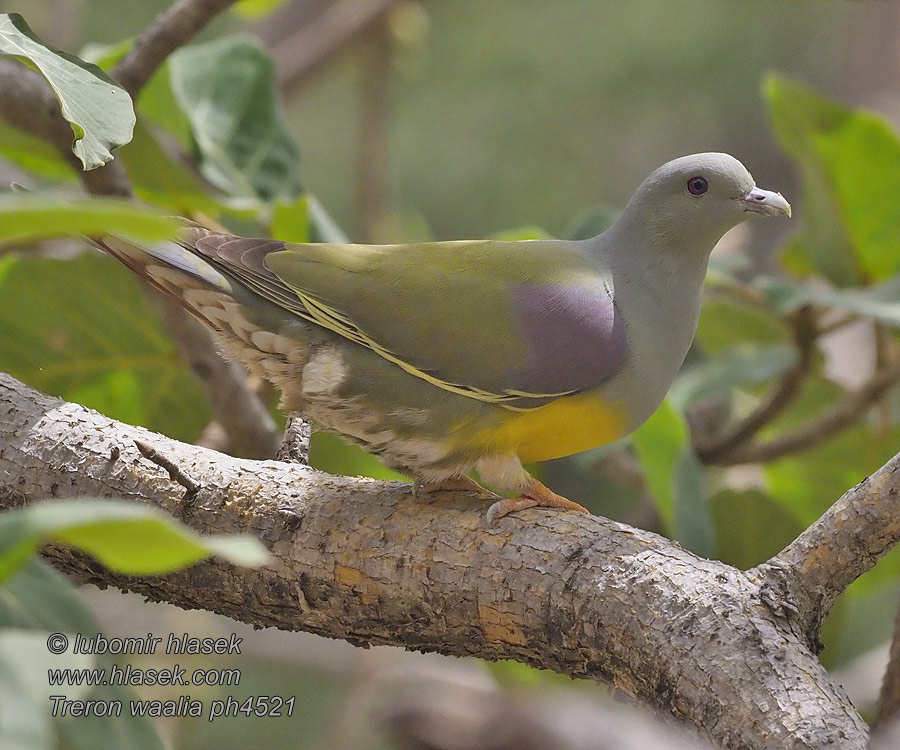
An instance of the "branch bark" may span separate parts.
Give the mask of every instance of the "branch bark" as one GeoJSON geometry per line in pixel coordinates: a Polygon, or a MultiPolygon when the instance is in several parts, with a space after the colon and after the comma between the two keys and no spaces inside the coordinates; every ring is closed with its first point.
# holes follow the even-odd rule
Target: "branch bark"
{"type": "MultiPolygon", "coordinates": [[[[715,561],[703,560],[656,535],[597,517],[530,509],[486,529],[483,503],[465,494],[449,494],[428,505],[415,501],[405,484],[329,476],[300,465],[235,459],[116,422],[84,408],[39,394],[6,375],[0,375],[0,506],[10,507],[46,498],[89,495],[123,497],[160,506],[204,532],[253,532],[271,549],[277,561],[265,570],[240,570],[214,560],[170,576],[142,579],[114,575],[82,556],[57,548],[50,552],[56,564],[80,580],[140,592],[151,599],[218,612],[255,625],[306,630],[360,644],[390,644],[418,650],[516,660],[570,675],[606,681],[703,729],[715,741],[729,748],[864,748],[867,727],[808,647],[804,622],[773,596],[783,571],[775,564],[745,573],[715,561]],[[136,449],[135,439],[151,445],[199,487],[185,503],[186,488],[136,449]]],[[[848,492],[831,512],[776,559],[804,571],[796,580],[827,587],[820,579],[837,568],[842,586],[871,566],[900,532],[886,508],[895,489],[894,460],[871,480],[848,492]],[[836,532],[854,543],[835,546],[828,538],[836,532]],[[868,529],[877,543],[860,537],[868,529]]]]}
{"type": "Polygon", "coordinates": [[[169,55],[187,42],[217,15],[233,5],[236,0],[178,0],[141,33],[132,49],[116,66],[112,75],[134,99],[169,55]]]}

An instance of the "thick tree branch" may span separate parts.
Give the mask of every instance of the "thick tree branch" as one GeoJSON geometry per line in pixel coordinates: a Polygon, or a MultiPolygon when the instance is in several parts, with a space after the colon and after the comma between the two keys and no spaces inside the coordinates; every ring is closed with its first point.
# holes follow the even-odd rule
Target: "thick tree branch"
{"type": "Polygon", "coordinates": [[[773,606],[782,606],[815,643],[820,624],[839,595],[857,578],[869,569],[900,540],[900,514],[897,498],[900,493],[900,453],[880,469],[846,492],[822,517],[775,557],[752,571],[768,581],[765,595],[773,606]]]}
{"type": "MultiPolygon", "coordinates": [[[[605,680],[704,729],[712,739],[729,748],[863,748],[867,729],[808,647],[803,629],[772,600],[772,580],[765,569],[744,573],[721,563],[700,559],[659,536],[596,517],[532,509],[486,529],[483,502],[463,494],[449,494],[427,505],[413,499],[407,485],[328,476],[296,464],[235,459],[116,422],[86,409],[38,394],[7,376],[0,375],[0,505],[8,507],[50,497],[119,496],[163,507],[204,532],[252,531],[271,549],[277,561],[267,569],[247,571],[213,560],[171,576],[143,579],[115,576],[83,557],[58,548],[51,553],[58,565],[82,580],[116,586],[185,607],[209,609],[256,625],[306,630],[360,644],[389,644],[449,654],[515,659],[577,677],[605,680]],[[189,504],[181,502],[186,489],[137,451],[135,439],[151,444],[200,486],[189,504]]],[[[870,517],[879,552],[896,536],[881,502],[892,488],[889,468],[841,499],[838,517],[870,517]]],[[[804,550],[819,538],[819,559],[835,554],[854,577],[874,563],[873,545],[855,536],[861,559],[848,559],[849,544],[832,550],[828,519],[802,537],[804,550]]]]}
{"type": "Polygon", "coordinates": [[[233,5],[236,0],[178,0],[158,17],[138,38],[133,48],[117,65],[112,75],[134,99],[171,53],[187,42],[217,15],[233,5]]]}

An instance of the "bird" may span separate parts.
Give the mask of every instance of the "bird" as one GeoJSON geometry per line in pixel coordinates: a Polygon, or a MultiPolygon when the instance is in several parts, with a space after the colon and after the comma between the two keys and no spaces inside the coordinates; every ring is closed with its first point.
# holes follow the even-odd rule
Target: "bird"
{"type": "Polygon", "coordinates": [[[308,243],[242,237],[189,222],[172,240],[148,245],[110,236],[97,241],[100,246],[154,286],[175,299],[216,334],[226,353],[281,390],[281,406],[359,445],[413,480],[413,493],[426,499],[445,489],[471,491],[495,499],[487,514],[487,523],[534,506],[589,512],[583,506],[553,492],[527,471],[523,464],[563,457],[619,440],[639,427],[659,407],[685,359],[698,324],[703,284],[711,251],[727,231],[752,216],[791,216],[791,207],[780,193],[760,189],[740,160],[723,153],[701,153],[674,159],[657,168],[642,182],[612,225],[600,235],[584,240],[469,240],[387,245],[308,243]]]}

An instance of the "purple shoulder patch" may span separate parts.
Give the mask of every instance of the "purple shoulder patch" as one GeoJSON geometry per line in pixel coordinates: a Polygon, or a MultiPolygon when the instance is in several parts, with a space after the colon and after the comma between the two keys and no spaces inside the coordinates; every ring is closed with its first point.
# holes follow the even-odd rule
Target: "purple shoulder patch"
{"type": "Polygon", "coordinates": [[[512,289],[514,308],[520,331],[528,349],[528,356],[524,367],[510,374],[518,389],[536,393],[554,393],[595,387],[615,374],[624,363],[627,352],[627,339],[624,323],[610,295],[604,290],[572,285],[543,286],[517,283],[512,289]]]}

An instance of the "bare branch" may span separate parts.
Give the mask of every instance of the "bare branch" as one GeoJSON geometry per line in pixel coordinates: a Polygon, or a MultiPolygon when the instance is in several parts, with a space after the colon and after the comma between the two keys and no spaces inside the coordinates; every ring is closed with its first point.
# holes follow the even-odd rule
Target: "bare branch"
{"type": "Polygon", "coordinates": [[[111,74],[134,99],[171,53],[187,42],[216,16],[233,4],[237,0],[178,0],[158,17],[138,38],[133,48],[119,63],[111,74]]]}
{"type": "Polygon", "coordinates": [[[292,413],[288,419],[280,447],[278,448],[276,456],[278,460],[282,461],[309,465],[309,458],[311,435],[311,425],[298,413],[292,413]]]}
{"type": "Polygon", "coordinates": [[[813,363],[817,333],[816,320],[811,307],[805,307],[798,311],[790,320],[798,355],[798,362],[781,377],[778,383],[767,397],[752,411],[730,430],[695,448],[697,454],[701,461],[708,464],[731,464],[730,454],[748,441],[765,426],[773,421],[795,399],[811,369],[813,363]]]}
{"type": "Polygon", "coordinates": [[[791,431],[778,436],[764,443],[748,443],[733,450],[727,457],[715,462],[728,465],[765,462],[804,451],[821,443],[852,424],[869,408],[900,381],[900,360],[875,373],[869,381],[856,390],[851,392],[841,401],[819,417],[791,431]]]}
{"type": "MultiPolygon", "coordinates": [[[[745,573],[718,562],[701,559],[655,535],[597,517],[534,509],[503,520],[493,529],[485,528],[483,502],[462,493],[449,493],[429,504],[419,503],[401,483],[328,476],[294,464],[236,459],[120,424],[87,409],[39,394],[0,374],[0,506],[19,505],[47,497],[118,496],[163,507],[204,532],[252,531],[269,547],[277,561],[268,569],[247,571],[213,560],[170,576],[142,579],[114,575],[80,555],[53,548],[54,562],[79,579],[134,591],[187,608],[209,609],[255,625],[306,630],[360,644],[392,644],[414,649],[495,659],[510,658],[573,676],[614,682],[619,688],[700,727],[715,741],[729,748],[864,748],[867,727],[806,645],[805,634],[773,599],[772,580],[763,569],[745,573]],[[184,488],[136,451],[134,439],[152,444],[201,486],[189,506],[183,504],[184,488]]],[[[874,519],[890,524],[879,498],[890,489],[891,463],[866,485],[849,493],[826,519],[869,517],[877,545],[858,538],[834,551],[824,531],[806,532],[803,548],[820,539],[820,561],[833,552],[841,565],[857,573],[871,565],[870,550],[889,546],[891,537],[874,519]],[[853,548],[861,551],[860,560],[846,560],[853,548]]]]}
{"type": "Polygon", "coordinates": [[[823,516],[776,556],[754,570],[757,574],[771,581],[764,594],[772,606],[785,608],[785,613],[794,618],[813,644],[817,642],[819,626],[836,599],[854,580],[867,571],[900,540],[900,516],[897,499],[900,482],[900,453],[877,471],[844,494],[823,516]]]}
{"type": "Polygon", "coordinates": [[[276,43],[272,53],[278,69],[279,83],[283,90],[289,90],[295,87],[308,75],[331,59],[359,34],[378,21],[396,4],[398,0],[339,0],[330,4],[315,18],[299,27],[293,34],[276,43]]]}

